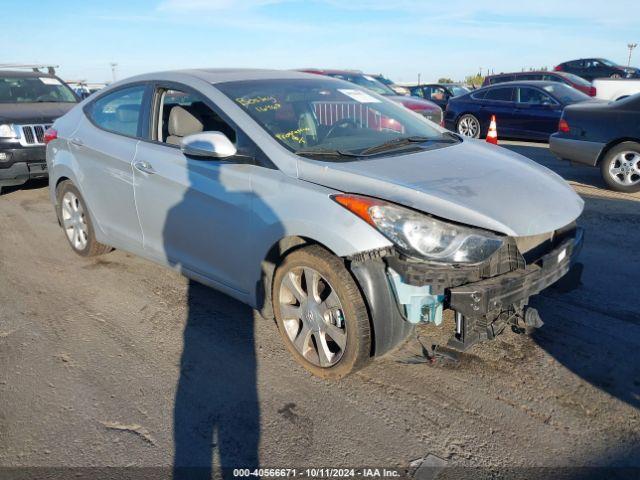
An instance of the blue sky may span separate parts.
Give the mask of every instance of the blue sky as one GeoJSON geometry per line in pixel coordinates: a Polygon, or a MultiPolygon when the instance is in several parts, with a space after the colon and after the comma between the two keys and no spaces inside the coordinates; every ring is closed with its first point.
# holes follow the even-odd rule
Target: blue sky
{"type": "MultiPolygon", "coordinates": [[[[360,69],[372,73],[383,73],[396,81],[415,81],[419,72],[426,81],[443,76],[461,79],[480,70],[509,71],[532,67],[553,66],[561,61],[584,56],[600,56],[627,64],[627,42],[640,43],[640,0],[610,0],[606,2],[585,0],[536,1],[474,0],[120,0],[101,1],[65,0],[2,0],[3,11],[8,12],[0,32],[3,47],[0,62],[41,62],[59,64],[62,78],[103,81],[111,79],[110,62],[117,62],[118,78],[149,71],[190,67],[246,67],[287,68],[316,67],[360,69]]],[[[635,51],[635,65],[640,65],[640,48],[635,51]]]]}

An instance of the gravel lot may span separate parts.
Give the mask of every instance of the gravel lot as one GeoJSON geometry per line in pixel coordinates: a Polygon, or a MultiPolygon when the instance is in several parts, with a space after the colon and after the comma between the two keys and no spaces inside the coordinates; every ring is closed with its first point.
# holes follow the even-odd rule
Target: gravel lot
{"type": "Polygon", "coordinates": [[[0,200],[0,466],[173,466],[174,456],[184,464],[250,466],[259,458],[260,465],[277,467],[340,466],[404,467],[431,454],[454,466],[492,467],[483,471],[488,477],[504,466],[554,467],[603,465],[640,466],[640,316],[638,288],[640,277],[640,196],[605,191],[597,169],[572,166],[554,159],[545,146],[513,143],[508,147],[552,168],[570,182],[587,202],[581,224],[586,228],[583,286],[567,294],[546,291],[534,301],[546,325],[532,336],[505,333],[495,341],[474,346],[458,363],[406,364],[415,344],[336,384],[313,378],[292,362],[273,325],[243,305],[219,293],[185,280],[178,274],[118,250],[94,260],[74,256],[56,222],[46,186],[41,183],[7,191],[0,200]]]}

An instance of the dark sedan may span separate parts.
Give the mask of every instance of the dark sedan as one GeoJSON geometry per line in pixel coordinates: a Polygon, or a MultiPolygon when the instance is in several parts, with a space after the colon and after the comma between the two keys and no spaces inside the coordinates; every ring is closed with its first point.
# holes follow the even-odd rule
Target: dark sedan
{"type": "Polygon", "coordinates": [[[550,147],[554,154],[562,159],[600,167],[604,181],[614,190],[626,192],[640,192],[640,93],[618,101],[607,103],[588,103],[570,106],[565,109],[558,126],[558,132],[550,136],[550,147]]]}
{"type": "Polygon", "coordinates": [[[486,135],[492,115],[496,116],[498,135],[502,138],[509,138],[529,140],[548,140],[550,134],[556,131],[563,108],[568,105],[588,100],[592,97],[558,82],[540,81],[529,81],[527,82],[509,82],[483,88],[449,100],[445,114],[445,127],[466,136],[478,138],[486,135]]]}
{"type": "Polygon", "coordinates": [[[640,78],[640,71],[634,67],[626,67],[606,59],[600,58],[587,58],[564,62],[556,66],[554,70],[572,73],[589,81],[592,81],[597,78],[640,78]]]}

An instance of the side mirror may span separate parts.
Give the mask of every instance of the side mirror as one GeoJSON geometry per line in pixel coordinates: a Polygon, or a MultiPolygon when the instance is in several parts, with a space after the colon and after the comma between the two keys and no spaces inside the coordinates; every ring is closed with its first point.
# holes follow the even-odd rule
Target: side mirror
{"type": "Polygon", "coordinates": [[[236,155],[237,149],[224,133],[214,131],[209,132],[203,132],[186,136],[180,141],[180,147],[184,155],[205,158],[216,158],[221,159],[236,155]]]}

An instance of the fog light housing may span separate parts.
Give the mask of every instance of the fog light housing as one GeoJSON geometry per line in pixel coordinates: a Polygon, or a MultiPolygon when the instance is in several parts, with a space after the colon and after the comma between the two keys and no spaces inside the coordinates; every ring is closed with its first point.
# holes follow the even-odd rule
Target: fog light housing
{"type": "Polygon", "coordinates": [[[11,153],[7,152],[0,152],[0,162],[4,162],[8,161],[11,157],[11,153]]]}

